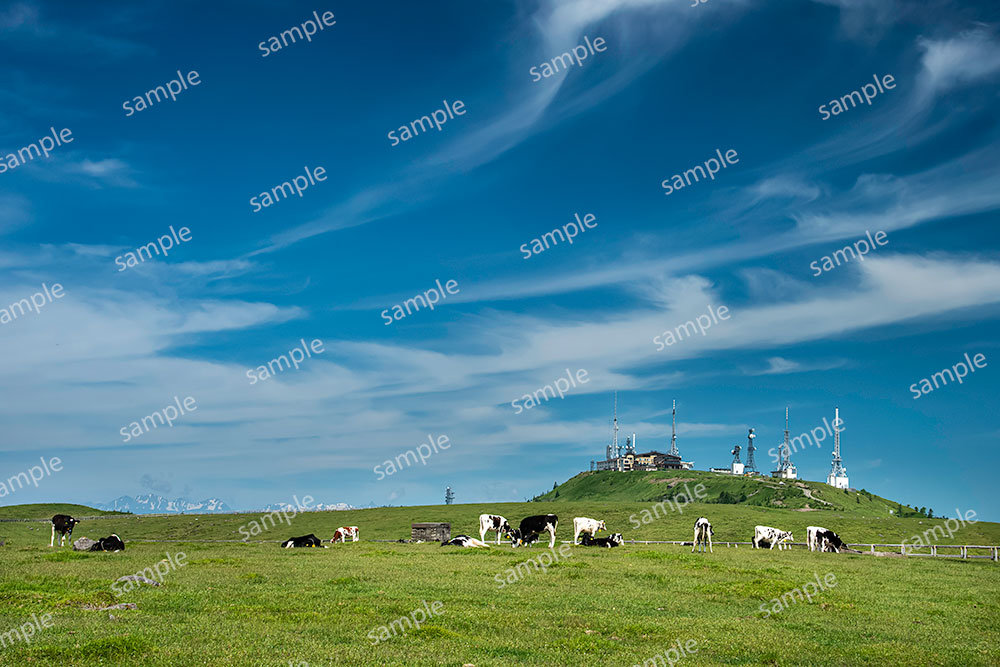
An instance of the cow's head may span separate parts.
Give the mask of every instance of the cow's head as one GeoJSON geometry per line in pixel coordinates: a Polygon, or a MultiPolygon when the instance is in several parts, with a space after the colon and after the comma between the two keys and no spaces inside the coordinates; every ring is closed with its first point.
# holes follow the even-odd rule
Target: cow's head
{"type": "Polygon", "coordinates": [[[509,523],[505,520],[503,520],[498,530],[501,534],[505,534],[508,538],[512,530],[512,528],[509,523]]]}
{"type": "Polygon", "coordinates": [[[510,528],[508,525],[508,531],[506,536],[510,538],[512,549],[522,545],[523,543],[521,531],[518,529],[510,528]]]}
{"type": "Polygon", "coordinates": [[[783,532],[780,537],[778,541],[786,541],[790,542],[794,541],[793,537],[791,532],[783,532]]]}
{"type": "Polygon", "coordinates": [[[597,529],[598,531],[603,530],[607,530],[605,523],[605,521],[601,520],[598,523],[597,529]]]}
{"type": "Polygon", "coordinates": [[[611,543],[617,546],[622,545],[624,541],[623,539],[623,535],[619,533],[609,535],[609,539],[611,543]]]}

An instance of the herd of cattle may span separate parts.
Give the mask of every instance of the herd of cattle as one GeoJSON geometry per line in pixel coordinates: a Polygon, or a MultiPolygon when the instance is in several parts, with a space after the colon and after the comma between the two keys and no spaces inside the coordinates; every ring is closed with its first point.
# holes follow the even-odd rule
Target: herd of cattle
{"type": "MultiPolygon", "coordinates": [[[[498,547],[502,536],[510,540],[513,548],[533,545],[543,533],[549,533],[549,548],[554,547],[558,518],[555,514],[537,515],[523,518],[515,530],[502,515],[482,514],[479,518],[479,540],[464,534],[442,542],[440,546],[489,547],[485,540],[488,532],[494,531],[498,547]]],[[[595,546],[611,548],[625,543],[621,533],[614,533],[606,537],[596,537],[597,532],[607,529],[604,521],[585,517],[575,517],[573,521],[574,533],[573,545],[595,546]]],[[[823,527],[809,526],[807,530],[807,546],[810,551],[837,552],[847,550],[847,546],[836,533],[823,527]]],[[[789,548],[793,538],[791,532],[767,526],[757,525],[752,542],[753,548],[789,548]]],[[[125,549],[124,543],[116,534],[95,541],[82,538],[74,545],[74,549],[92,551],[121,551],[125,549]]],[[[56,534],[60,534],[60,548],[71,535],[78,520],[63,513],[52,516],[52,536],[49,547],[53,547],[56,534]]],[[[695,522],[692,552],[696,549],[712,551],[712,527],[707,518],[701,517],[695,522]]],[[[312,534],[291,538],[281,543],[281,548],[318,547],[326,548],[321,539],[312,534]]],[[[338,527],[329,542],[359,541],[360,530],[358,526],[338,527]]]]}

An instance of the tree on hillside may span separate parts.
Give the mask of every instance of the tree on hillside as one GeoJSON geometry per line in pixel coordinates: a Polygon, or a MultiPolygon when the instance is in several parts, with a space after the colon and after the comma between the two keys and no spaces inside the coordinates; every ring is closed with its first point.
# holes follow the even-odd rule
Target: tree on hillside
{"type": "Polygon", "coordinates": [[[926,515],[926,508],[924,507],[920,507],[918,511],[918,513],[922,515],[926,515]]]}
{"type": "Polygon", "coordinates": [[[928,518],[934,518],[932,509],[928,509],[928,518]]]}

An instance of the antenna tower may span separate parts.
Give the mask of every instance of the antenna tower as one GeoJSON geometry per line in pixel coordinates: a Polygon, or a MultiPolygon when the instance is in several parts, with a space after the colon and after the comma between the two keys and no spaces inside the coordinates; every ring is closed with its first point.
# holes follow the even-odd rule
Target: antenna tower
{"type": "Polygon", "coordinates": [[[747,455],[746,472],[757,472],[755,465],[754,456],[755,447],[753,443],[756,436],[753,428],[749,428],[748,436],[747,455]]]}
{"type": "Polygon", "coordinates": [[[454,503],[453,502],[455,496],[450,486],[446,488],[445,501],[446,505],[450,505],[454,503]]]}
{"type": "Polygon", "coordinates": [[[847,470],[842,465],[842,461],[840,453],[840,433],[839,408],[835,408],[834,433],[834,447],[832,465],[830,477],[847,477],[847,470]]]}
{"type": "Polygon", "coordinates": [[[672,429],[671,446],[669,454],[673,456],[680,457],[676,442],[676,399],[673,400],[672,417],[672,429]]]}

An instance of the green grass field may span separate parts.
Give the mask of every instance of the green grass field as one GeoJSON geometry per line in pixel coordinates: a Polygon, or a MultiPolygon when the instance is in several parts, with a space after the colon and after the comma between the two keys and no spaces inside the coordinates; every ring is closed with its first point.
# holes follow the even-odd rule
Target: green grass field
{"type": "MultiPolygon", "coordinates": [[[[633,530],[630,519],[651,503],[600,501],[410,507],[302,514],[250,543],[201,543],[193,540],[240,540],[239,529],[259,514],[150,517],[111,515],[79,524],[74,535],[96,538],[115,532],[129,541],[125,553],[76,553],[48,548],[50,527],[44,523],[0,523],[0,635],[36,616],[51,612],[54,625],[31,638],[0,648],[0,664],[308,665],[497,665],[531,663],[549,665],[642,664],[676,643],[694,640],[697,651],[676,664],[905,664],[994,665],[1000,663],[1000,565],[989,561],[812,554],[800,548],[782,552],[718,547],[712,555],[690,554],[690,546],[630,545],[611,550],[571,547],[568,556],[544,570],[522,568],[522,580],[499,587],[497,579],[545,548],[471,550],[367,541],[408,537],[411,521],[450,521],[453,533],[476,534],[480,512],[496,511],[515,521],[529,514],[554,512],[560,515],[559,540],[571,540],[572,516],[596,516],[629,539],[690,539],[694,520],[703,514],[713,521],[716,542],[748,539],[756,522],[793,530],[804,541],[804,526],[814,523],[835,529],[850,542],[899,542],[927,529],[935,520],[882,516],[865,516],[853,499],[838,509],[810,512],[745,505],[696,504],[633,530]],[[152,566],[167,554],[186,553],[187,564],[165,576],[161,588],[144,587],[116,598],[110,586],[117,578],[152,566]],[[327,540],[338,525],[360,525],[363,542],[322,549],[281,550],[275,541],[312,532],[327,540]],[[374,646],[369,634],[424,605],[440,602],[440,616],[374,646]],[[830,572],[837,586],[768,616],[759,606],[830,572]],[[91,608],[122,602],[136,602],[135,610],[99,611],[91,608]],[[175,540],[161,543],[133,541],[142,539],[175,540]]],[[[959,530],[948,544],[1000,544],[1000,524],[980,522],[959,530]]],[[[104,514],[89,508],[50,505],[1,508],[0,518],[47,517],[62,509],[84,517],[104,514]]]]}

